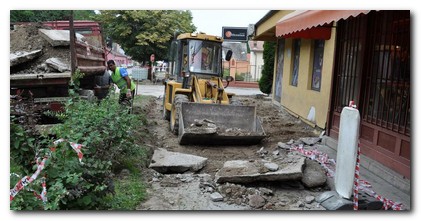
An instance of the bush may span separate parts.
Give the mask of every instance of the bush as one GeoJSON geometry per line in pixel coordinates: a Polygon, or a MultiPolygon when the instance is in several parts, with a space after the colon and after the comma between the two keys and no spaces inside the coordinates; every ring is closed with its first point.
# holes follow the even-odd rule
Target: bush
{"type": "Polygon", "coordinates": [[[262,75],[261,79],[260,77],[259,83],[258,81],[260,91],[266,94],[270,94],[271,93],[272,85],[272,80],[269,76],[265,75],[262,75]]]}
{"type": "Polygon", "coordinates": [[[270,94],[271,93],[273,77],[274,66],[274,62],[275,50],[276,42],[265,42],[263,46],[264,47],[263,56],[264,63],[262,71],[262,75],[259,81],[259,88],[262,92],[266,94],[270,94]]]}
{"type": "MultiPolygon", "coordinates": [[[[65,111],[61,116],[63,123],[56,126],[53,130],[56,139],[60,138],[83,145],[81,150],[83,154],[82,165],[79,161],[76,152],[70,147],[68,142],[63,142],[58,145],[55,151],[50,150],[52,138],[48,137],[28,135],[19,125],[12,125],[11,130],[11,169],[12,173],[32,175],[36,169],[36,165],[29,169],[21,166],[22,162],[33,162],[34,156],[25,152],[23,148],[33,146],[30,153],[37,153],[41,157],[48,155],[48,159],[44,169],[39,176],[46,175],[46,182],[48,189],[48,202],[44,205],[23,189],[11,203],[11,209],[16,210],[50,209],[54,210],[69,209],[108,209],[112,205],[106,200],[106,196],[114,192],[114,187],[112,177],[113,169],[126,162],[129,157],[143,155],[143,148],[136,144],[132,133],[137,127],[143,125],[138,115],[130,115],[127,108],[119,105],[115,98],[107,97],[99,103],[89,102],[75,97],[67,101],[65,111]]],[[[36,179],[29,187],[40,191],[40,179],[36,179]]],[[[11,177],[11,189],[19,178],[11,177]]]]}
{"type": "Polygon", "coordinates": [[[226,78],[224,77],[230,76],[230,74],[229,69],[223,69],[223,78],[226,78]]]}
{"type": "Polygon", "coordinates": [[[235,76],[235,80],[238,81],[244,81],[245,77],[244,79],[244,75],[238,74],[236,72],[235,76]]]}

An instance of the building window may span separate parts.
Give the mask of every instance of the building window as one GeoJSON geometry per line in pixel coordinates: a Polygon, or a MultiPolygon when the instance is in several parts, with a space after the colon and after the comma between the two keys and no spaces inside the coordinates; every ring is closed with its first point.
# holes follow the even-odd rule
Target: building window
{"type": "Polygon", "coordinates": [[[312,78],[311,89],[316,91],[320,91],[321,83],[323,61],[324,45],[325,40],[316,40],[314,41],[313,56],[313,65],[312,78]]]}
{"type": "Polygon", "coordinates": [[[300,47],[301,43],[300,39],[296,39],[294,40],[293,41],[293,65],[292,76],[291,85],[296,86],[298,85],[298,77],[299,65],[300,51],[300,47]]]}
{"type": "Polygon", "coordinates": [[[282,82],[283,76],[284,60],[285,40],[283,37],[282,39],[278,39],[278,43],[277,54],[278,55],[277,60],[276,76],[275,81],[275,89],[274,96],[276,101],[280,102],[282,93],[282,82]]]}

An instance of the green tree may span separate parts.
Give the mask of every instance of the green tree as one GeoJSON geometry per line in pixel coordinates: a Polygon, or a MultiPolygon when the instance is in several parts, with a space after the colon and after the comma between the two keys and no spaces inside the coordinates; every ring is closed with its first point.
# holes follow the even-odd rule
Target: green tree
{"type": "MultiPolygon", "coordinates": [[[[71,10],[11,10],[10,15],[10,22],[38,22],[47,21],[64,20],[68,20],[70,15],[71,10]]],[[[92,20],[96,13],[92,10],[74,10],[74,20],[92,20]]]]}
{"type": "Polygon", "coordinates": [[[94,20],[96,16],[96,14],[94,10],[74,10],[74,20],[94,20]]]}
{"type": "Polygon", "coordinates": [[[259,81],[259,88],[263,93],[267,94],[271,93],[273,79],[274,63],[275,50],[276,42],[265,42],[263,45],[264,50],[263,53],[263,57],[264,63],[262,71],[262,75],[259,81]]]}
{"type": "Polygon", "coordinates": [[[98,21],[102,23],[106,35],[112,38],[114,42],[119,43],[124,51],[135,60],[142,61],[148,61],[151,54],[155,54],[156,60],[168,59],[168,52],[171,40],[174,38],[174,33],[193,32],[197,29],[192,22],[192,13],[188,10],[106,10],[101,12],[97,16],[98,21]]]}

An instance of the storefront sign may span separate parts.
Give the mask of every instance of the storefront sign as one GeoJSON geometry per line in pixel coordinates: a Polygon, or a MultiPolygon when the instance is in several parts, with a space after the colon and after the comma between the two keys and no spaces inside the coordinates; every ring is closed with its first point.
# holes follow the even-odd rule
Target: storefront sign
{"type": "Polygon", "coordinates": [[[222,34],[224,41],[240,41],[246,42],[248,37],[247,27],[222,27],[222,34]]]}

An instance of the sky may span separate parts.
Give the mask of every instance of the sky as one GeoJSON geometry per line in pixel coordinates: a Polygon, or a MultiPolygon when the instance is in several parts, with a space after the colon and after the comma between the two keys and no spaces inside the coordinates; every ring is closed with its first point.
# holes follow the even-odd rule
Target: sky
{"type": "MultiPolygon", "coordinates": [[[[367,213],[363,216],[350,216],[352,213],[310,213],[300,212],[294,213],[270,212],[217,212],[210,213],[198,212],[180,213],[162,212],[148,213],[144,212],[124,213],[89,212],[85,213],[74,211],[70,213],[12,213],[9,209],[8,195],[9,191],[9,155],[7,150],[10,144],[9,132],[10,128],[9,119],[9,48],[10,37],[9,32],[10,10],[48,9],[101,10],[118,10],[166,9],[183,10],[188,9],[193,11],[193,20],[199,31],[207,32],[209,34],[222,35],[222,26],[231,26],[246,27],[250,24],[255,23],[265,15],[266,10],[293,10],[352,9],[391,10],[411,10],[411,26],[413,35],[411,39],[414,48],[411,52],[413,59],[411,70],[414,79],[413,98],[412,106],[419,109],[418,100],[421,93],[415,83],[419,83],[419,66],[417,62],[421,50],[419,41],[420,17],[420,4],[413,0],[384,0],[380,1],[352,0],[295,0],[291,1],[279,0],[258,0],[254,1],[234,0],[214,0],[210,1],[190,0],[120,0],[116,1],[106,0],[74,0],[70,1],[52,0],[15,0],[11,1],[3,1],[0,15],[1,45],[0,43],[1,64],[5,68],[0,75],[1,79],[0,96],[2,131],[1,139],[3,151],[1,157],[3,162],[0,176],[2,180],[1,185],[0,209],[4,220],[28,220],[35,221],[40,220],[44,221],[51,220],[84,220],[88,219],[113,220],[119,219],[130,220],[155,220],[168,218],[164,220],[202,221],[207,220],[225,220],[236,221],[261,220],[262,218],[266,221],[287,219],[302,220],[349,220],[369,218],[381,218],[381,220],[394,220],[398,219],[413,220],[420,218],[420,203],[412,204],[412,213],[387,213],[387,217],[378,213],[367,213]],[[194,11],[205,9],[209,11],[197,15],[194,11]],[[237,15],[237,11],[252,10],[241,15],[237,15]],[[224,15],[217,12],[221,10],[232,13],[224,15]],[[254,11],[254,9],[262,10],[260,12],[254,11]]],[[[416,157],[420,152],[416,138],[420,131],[416,128],[413,133],[412,150],[413,168],[416,168],[416,157]]],[[[421,198],[415,184],[419,184],[421,175],[415,174],[413,182],[413,202],[421,198]]],[[[416,108],[413,115],[416,127],[419,127],[421,118],[414,114],[419,112],[416,108]]],[[[414,169],[415,172],[420,170],[414,169]]]]}
{"type": "Polygon", "coordinates": [[[227,10],[191,10],[193,18],[193,22],[196,27],[198,32],[203,32],[207,34],[213,35],[222,36],[222,27],[247,27],[251,24],[257,23],[269,10],[245,10],[241,9],[237,10],[227,10]]]}

